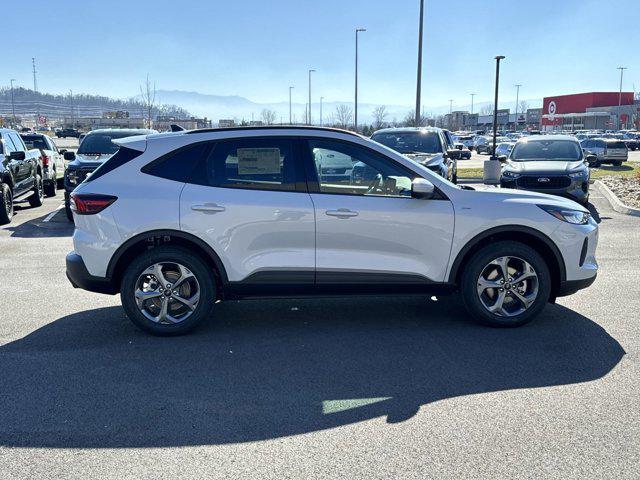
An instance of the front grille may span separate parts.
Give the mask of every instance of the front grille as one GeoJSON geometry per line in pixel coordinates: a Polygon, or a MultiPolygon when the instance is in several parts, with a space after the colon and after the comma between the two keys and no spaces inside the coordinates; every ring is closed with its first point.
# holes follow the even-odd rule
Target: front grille
{"type": "Polygon", "coordinates": [[[556,189],[567,188],[571,183],[571,179],[567,176],[547,176],[542,175],[538,176],[523,176],[517,179],[517,183],[518,187],[528,189],[556,189]]]}

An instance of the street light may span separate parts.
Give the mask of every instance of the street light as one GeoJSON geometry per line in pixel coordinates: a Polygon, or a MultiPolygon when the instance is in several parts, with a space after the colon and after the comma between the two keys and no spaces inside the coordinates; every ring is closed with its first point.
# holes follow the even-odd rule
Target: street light
{"type": "Polygon", "coordinates": [[[294,89],[294,87],[293,86],[289,86],[289,123],[291,126],[292,122],[292,89],[294,89]]]}
{"type": "Polygon", "coordinates": [[[519,94],[519,90],[522,85],[523,84],[516,84],[515,86],[517,90],[516,100],[515,111],[515,130],[517,133],[518,129],[518,110],[519,94]]]}
{"type": "Polygon", "coordinates": [[[10,79],[11,88],[11,92],[12,112],[12,119],[13,125],[11,126],[14,126],[16,122],[15,109],[14,94],[14,90],[13,83],[17,80],[13,79],[10,79]]]}
{"type": "Polygon", "coordinates": [[[322,128],[323,124],[323,117],[322,113],[323,101],[324,97],[322,95],[320,98],[320,125],[322,128]]]}
{"type": "Polygon", "coordinates": [[[471,112],[469,113],[473,114],[474,106],[474,98],[476,94],[477,93],[472,93],[470,94],[471,98],[471,112]]]}
{"type": "Polygon", "coordinates": [[[308,72],[308,99],[307,120],[307,124],[311,126],[311,73],[315,72],[315,70],[313,69],[309,69],[308,72]]]}
{"type": "Polygon", "coordinates": [[[618,70],[620,70],[620,79],[619,94],[619,98],[617,116],[617,130],[620,130],[620,124],[621,100],[622,90],[623,74],[624,70],[628,67],[624,67],[620,66],[622,67],[617,67],[618,70]]]}
{"type": "Polygon", "coordinates": [[[497,117],[498,103],[499,81],[499,77],[500,61],[506,58],[500,55],[495,57],[496,63],[495,89],[494,107],[493,118],[493,137],[492,160],[497,160],[496,153],[497,127],[497,117]]]}
{"type": "Polygon", "coordinates": [[[367,31],[363,28],[356,28],[355,31],[355,88],[354,111],[354,130],[358,133],[358,33],[367,31]]]}
{"type": "Polygon", "coordinates": [[[449,99],[450,107],[449,115],[450,114],[451,116],[452,112],[452,109],[453,99],[449,99]]]}
{"type": "Polygon", "coordinates": [[[421,91],[422,57],[423,29],[423,20],[424,4],[424,0],[420,0],[419,21],[418,53],[417,72],[416,104],[415,109],[415,126],[419,128],[421,121],[420,115],[421,107],[421,91]]]}

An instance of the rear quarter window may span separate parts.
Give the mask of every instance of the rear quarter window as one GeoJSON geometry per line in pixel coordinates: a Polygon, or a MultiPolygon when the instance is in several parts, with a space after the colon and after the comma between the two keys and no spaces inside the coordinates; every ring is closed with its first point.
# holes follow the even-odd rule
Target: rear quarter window
{"type": "Polygon", "coordinates": [[[182,182],[187,182],[191,177],[193,172],[200,162],[204,160],[212,147],[212,142],[203,142],[182,147],[162,156],[143,167],[141,171],[147,174],[167,179],[182,182]]]}
{"type": "Polygon", "coordinates": [[[85,181],[87,183],[96,179],[116,169],[141,155],[144,152],[124,147],[120,147],[118,151],[111,157],[96,169],[85,181]]]}

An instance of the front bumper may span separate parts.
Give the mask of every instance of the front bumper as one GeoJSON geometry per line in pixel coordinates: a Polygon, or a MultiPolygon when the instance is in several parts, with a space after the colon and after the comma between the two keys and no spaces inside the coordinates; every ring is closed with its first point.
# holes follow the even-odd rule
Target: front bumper
{"type": "Polygon", "coordinates": [[[108,294],[114,294],[118,293],[118,288],[112,280],[108,278],[94,276],[89,273],[82,257],[74,252],[70,252],[66,257],[66,273],[67,277],[74,288],[80,288],[92,292],[108,294]]]}
{"type": "Polygon", "coordinates": [[[576,280],[569,280],[561,282],[557,292],[556,291],[556,296],[559,297],[571,295],[582,289],[584,289],[590,286],[595,282],[598,273],[594,273],[592,277],[584,279],[576,280]]]}

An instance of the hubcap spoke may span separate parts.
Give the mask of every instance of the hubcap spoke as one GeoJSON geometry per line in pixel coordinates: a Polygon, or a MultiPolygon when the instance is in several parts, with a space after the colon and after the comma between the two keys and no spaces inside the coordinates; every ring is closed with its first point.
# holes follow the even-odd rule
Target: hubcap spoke
{"type": "Polygon", "coordinates": [[[162,293],[156,290],[148,291],[143,291],[139,289],[137,289],[135,293],[136,299],[141,303],[149,299],[160,297],[162,293]]]}
{"type": "Polygon", "coordinates": [[[526,262],[524,264],[524,269],[522,273],[517,278],[513,279],[512,283],[517,284],[521,282],[526,279],[533,277],[537,277],[535,271],[531,265],[526,262]]]}
{"type": "Polygon", "coordinates": [[[191,278],[194,278],[194,275],[185,267],[181,265],[178,265],[180,273],[181,276],[176,281],[173,286],[174,289],[178,288],[179,286],[187,280],[191,278]]]}
{"type": "Polygon", "coordinates": [[[490,312],[498,314],[503,315],[506,313],[503,307],[506,294],[504,290],[498,293],[498,296],[494,304],[488,308],[490,312]]]}
{"type": "Polygon", "coordinates": [[[514,289],[511,293],[514,296],[520,301],[525,309],[526,309],[534,302],[536,297],[537,297],[537,293],[533,293],[527,296],[521,294],[521,293],[514,289]]]}
{"type": "Polygon", "coordinates": [[[190,311],[196,310],[195,309],[199,300],[199,293],[195,294],[195,295],[188,299],[177,295],[173,295],[172,297],[174,300],[179,302],[188,307],[190,311]]]}

